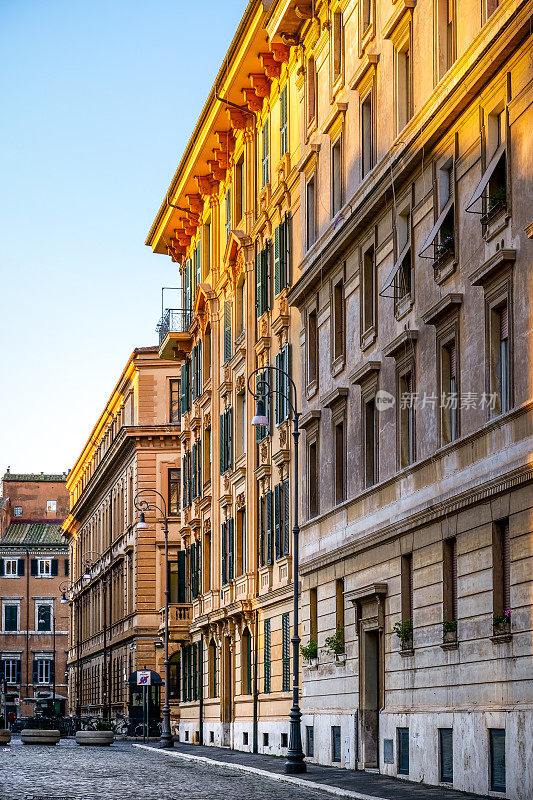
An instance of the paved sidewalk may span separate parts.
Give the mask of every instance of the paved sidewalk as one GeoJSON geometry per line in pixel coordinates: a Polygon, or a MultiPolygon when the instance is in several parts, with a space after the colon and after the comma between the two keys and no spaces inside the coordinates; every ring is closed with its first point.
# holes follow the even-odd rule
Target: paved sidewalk
{"type": "Polygon", "coordinates": [[[490,800],[487,796],[460,792],[440,786],[435,786],[389,777],[375,773],[342,769],[307,763],[308,772],[298,776],[285,775],[284,770],[285,759],[279,757],[257,754],[217,747],[176,743],[173,750],[158,749],[158,745],[147,745],[137,744],[133,746],[143,749],[157,750],[161,756],[189,760],[212,765],[229,767],[276,780],[323,791],[336,796],[352,798],[352,800],[490,800]]]}

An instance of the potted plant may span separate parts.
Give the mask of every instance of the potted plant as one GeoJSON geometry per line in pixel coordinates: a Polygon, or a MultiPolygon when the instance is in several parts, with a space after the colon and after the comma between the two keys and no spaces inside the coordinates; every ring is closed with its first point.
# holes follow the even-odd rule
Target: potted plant
{"type": "Polygon", "coordinates": [[[507,194],[505,185],[500,185],[495,188],[492,192],[488,199],[488,211],[491,212],[498,209],[505,207],[506,200],[507,194]]]}
{"type": "Polygon", "coordinates": [[[114,733],[112,725],[108,722],[104,720],[97,720],[92,730],[77,730],[75,737],[77,744],[84,746],[106,746],[111,745],[114,741],[114,733]]]}
{"type": "Polygon", "coordinates": [[[334,635],[326,638],[325,643],[325,648],[328,652],[333,653],[337,661],[345,661],[346,657],[344,639],[344,629],[342,625],[338,625],[334,635]]]}
{"type": "Polygon", "coordinates": [[[11,731],[8,729],[0,729],[0,745],[4,745],[9,743],[11,740],[11,731]]]}
{"type": "Polygon", "coordinates": [[[412,650],[413,646],[413,627],[411,618],[410,619],[402,620],[396,623],[393,628],[393,632],[397,635],[401,643],[401,650],[406,651],[412,650]]]}
{"type": "Polygon", "coordinates": [[[435,251],[436,259],[435,263],[437,264],[444,259],[449,255],[454,253],[454,235],[444,235],[440,243],[437,244],[435,251]]]}
{"type": "Polygon", "coordinates": [[[317,642],[310,638],[308,645],[302,645],[300,649],[303,657],[305,661],[307,661],[310,666],[315,667],[318,665],[318,647],[317,642]]]}
{"type": "Polygon", "coordinates": [[[60,739],[59,723],[46,718],[39,718],[29,723],[34,727],[26,727],[21,732],[21,740],[23,744],[34,745],[54,745],[58,743],[60,739]]]}
{"type": "Polygon", "coordinates": [[[443,623],[443,639],[444,643],[454,643],[457,639],[457,620],[445,620],[443,623]]]}
{"type": "Polygon", "coordinates": [[[501,614],[495,614],[493,617],[493,635],[495,636],[508,634],[510,632],[511,614],[511,610],[507,609],[501,614]]]}

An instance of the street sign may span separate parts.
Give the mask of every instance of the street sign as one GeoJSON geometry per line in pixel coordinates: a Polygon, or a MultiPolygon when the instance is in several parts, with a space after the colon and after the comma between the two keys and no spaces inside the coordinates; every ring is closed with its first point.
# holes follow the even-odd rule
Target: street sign
{"type": "Polygon", "coordinates": [[[150,670],[137,670],[137,684],[144,686],[151,686],[151,674],[150,670]]]}

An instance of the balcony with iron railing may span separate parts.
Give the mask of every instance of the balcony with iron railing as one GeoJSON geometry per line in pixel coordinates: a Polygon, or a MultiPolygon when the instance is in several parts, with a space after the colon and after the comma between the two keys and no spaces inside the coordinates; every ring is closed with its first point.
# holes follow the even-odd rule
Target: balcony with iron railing
{"type": "Polygon", "coordinates": [[[192,337],[189,331],[193,316],[192,310],[188,309],[173,308],[169,308],[164,310],[160,319],[156,327],[159,339],[159,357],[165,359],[180,358],[180,351],[184,354],[188,354],[192,345],[192,337]]]}

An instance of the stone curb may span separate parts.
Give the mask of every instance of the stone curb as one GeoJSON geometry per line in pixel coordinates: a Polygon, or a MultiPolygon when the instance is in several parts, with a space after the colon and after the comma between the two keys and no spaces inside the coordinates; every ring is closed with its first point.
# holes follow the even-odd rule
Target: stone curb
{"type": "Polygon", "coordinates": [[[220,761],[203,756],[192,755],[170,750],[159,749],[142,744],[133,744],[133,747],[147,750],[168,756],[198,762],[230,769],[234,769],[258,775],[267,779],[284,782],[304,788],[321,791],[336,796],[350,798],[354,800],[391,800],[375,795],[369,795],[329,785],[290,776],[283,773],[274,773],[254,767],[241,764],[220,761]]]}

